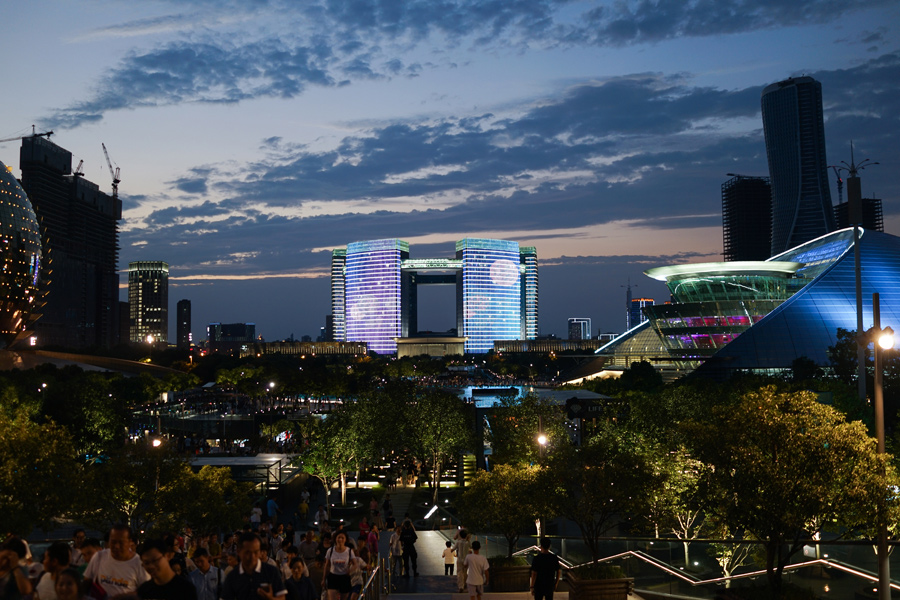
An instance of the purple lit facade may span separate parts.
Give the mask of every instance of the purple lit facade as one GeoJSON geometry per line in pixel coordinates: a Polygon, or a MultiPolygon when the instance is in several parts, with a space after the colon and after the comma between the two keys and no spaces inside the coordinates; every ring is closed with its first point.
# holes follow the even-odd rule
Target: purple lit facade
{"type": "Polygon", "coordinates": [[[409,247],[407,242],[395,238],[351,243],[347,245],[344,281],[345,289],[345,306],[346,340],[366,342],[370,350],[380,354],[388,354],[397,352],[396,338],[405,335],[402,330],[403,320],[401,315],[402,295],[401,261],[409,257],[409,247]]]}

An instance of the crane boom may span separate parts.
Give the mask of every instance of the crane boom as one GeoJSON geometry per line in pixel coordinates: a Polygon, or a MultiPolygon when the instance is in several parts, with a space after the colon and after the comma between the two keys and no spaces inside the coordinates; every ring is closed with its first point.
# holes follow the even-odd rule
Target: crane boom
{"type": "Polygon", "coordinates": [[[46,136],[49,140],[49,137],[55,132],[51,131],[46,132],[38,133],[33,132],[32,134],[13,137],[8,138],[4,139],[0,139],[0,143],[19,140],[30,137],[41,137],[46,136]]]}
{"type": "Polygon", "coordinates": [[[112,189],[114,198],[118,198],[118,185],[120,182],[120,170],[117,165],[114,170],[112,163],[109,157],[105,143],[101,143],[102,148],[107,162],[112,180],[112,189]]]}

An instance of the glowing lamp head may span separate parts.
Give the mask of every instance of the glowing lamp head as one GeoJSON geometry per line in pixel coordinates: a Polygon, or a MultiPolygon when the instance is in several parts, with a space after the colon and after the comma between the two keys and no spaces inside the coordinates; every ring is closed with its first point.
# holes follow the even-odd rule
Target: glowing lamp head
{"type": "Polygon", "coordinates": [[[275,383],[274,382],[270,382],[269,385],[269,389],[273,389],[275,387],[275,383]]]}
{"type": "Polygon", "coordinates": [[[893,348],[894,344],[894,333],[891,327],[885,327],[882,331],[878,338],[878,343],[881,348],[885,349],[889,349],[893,348]]]}
{"type": "Polygon", "coordinates": [[[146,339],[146,341],[150,344],[152,344],[154,341],[154,336],[151,334],[149,334],[146,339]]]}
{"type": "Polygon", "coordinates": [[[162,443],[162,441],[160,439],[156,438],[152,440],[152,446],[156,448],[157,447],[159,447],[162,443]]]}
{"type": "Polygon", "coordinates": [[[542,446],[546,446],[547,442],[548,444],[548,439],[546,435],[542,434],[540,435],[539,435],[537,439],[538,443],[542,446]]]}

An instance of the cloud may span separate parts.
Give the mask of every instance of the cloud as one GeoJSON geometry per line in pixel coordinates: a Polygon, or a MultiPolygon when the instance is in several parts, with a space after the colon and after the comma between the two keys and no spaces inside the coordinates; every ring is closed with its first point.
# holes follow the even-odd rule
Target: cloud
{"type": "MultiPolygon", "coordinates": [[[[503,52],[552,47],[617,47],[653,43],[677,38],[714,36],[835,21],[855,6],[835,0],[796,0],[789,3],[753,0],[611,1],[600,4],[562,0],[357,0],[353,2],[329,0],[307,3],[280,1],[254,3],[252,13],[243,3],[218,3],[202,0],[192,3],[201,11],[161,16],[104,27],[85,36],[133,35],[177,31],[211,9],[216,16],[202,17],[199,31],[189,38],[165,42],[149,49],[131,51],[97,81],[89,98],[55,110],[41,121],[50,128],[73,127],[99,121],[109,111],[188,103],[234,103],[261,97],[294,98],[313,86],[345,85],[362,80],[417,76],[426,65],[404,61],[403,55],[426,48],[433,55],[447,54],[458,48],[503,52]]],[[[881,41],[881,32],[875,31],[869,43],[881,41]]],[[[890,1],[873,0],[869,7],[890,1]]]]}
{"type": "MultiPolygon", "coordinates": [[[[187,241],[187,251],[180,254],[186,273],[215,275],[296,272],[322,267],[329,259],[324,249],[344,246],[348,241],[386,237],[419,238],[482,234],[530,241],[540,247],[566,236],[632,236],[664,236],[670,231],[721,227],[720,187],[729,172],[766,175],[767,164],[759,114],[759,94],[766,82],[733,91],[691,85],[688,77],[639,74],[627,77],[581,82],[560,95],[512,107],[515,117],[488,113],[472,117],[382,123],[345,137],[333,150],[319,151],[281,139],[264,139],[261,159],[242,168],[196,167],[171,183],[174,194],[206,189],[204,196],[172,206],[168,200],[122,234],[129,260],[157,257],[168,252],[159,245],[187,241]],[[251,252],[244,261],[216,262],[222,257],[251,252]]],[[[890,199],[900,196],[900,186],[892,176],[900,167],[894,150],[900,107],[900,52],[845,69],[810,73],[823,83],[829,161],[849,160],[849,139],[856,141],[857,157],[870,157],[882,163],[864,172],[864,193],[890,199]]],[[[900,212],[891,202],[885,202],[885,215],[900,212]]],[[[141,211],[153,206],[151,200],[143,199],[141,211]]]]}

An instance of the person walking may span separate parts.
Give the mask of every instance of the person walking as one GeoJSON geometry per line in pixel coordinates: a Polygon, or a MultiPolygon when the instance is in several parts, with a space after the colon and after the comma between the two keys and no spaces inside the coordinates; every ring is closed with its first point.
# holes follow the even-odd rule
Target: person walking
{"type": "Polygon", "coordinates": [[[417,552],[415,548],[415,544],[418,537],[412,525],[411,521],[408,519],[403,522],[400,534],[400,539],[403,549],[402,558],[405,572],[404,576],[408,578],[410,570],[410,562],[414,576],[419,576],[417,568],[417,552]]]}
{"type": "Polygon", "coordinates": [[[467,573],[467,568],[465,562],[466,557],[470,554],[471,549],[468,532],[464,529],[459,529],[457,536],[457,540],[455,546],[455,550],[457,565],[457,585],[459,593],[463,593],[466,587],[467,573]]]}
{"type": "Polygon", "coordinates": [[[347,600],[352,587],[351,582],[350,568],[351,562],[357,558],[353,550],[346,545],[347,537],[344,532],[337,532],[334,539],[334,546],[328,550],[325,556],[325,565],[322,582],[328,593],[328,600],[347,600]]]}
{"type": "Polygon", "coordinates": [[[479,553],[481,545],[478,540],[471,543],[472,553],[467,556],[464,562],[467,569],[467,584],[470,600],[481,600],[484,589],[489,580],[489,563],[487,559],[479,553]]]}
{"type": "Polygon", "coordinates": [[[456,560],[451,541],[445,543],[446,547],[442,553],[442,559],[443,557],[445,576],[453,576],[454,566],[456,560]]]}
{"type": "Polygon", "coordinates": [[[541,552],[534,557],[531,567],[530,582],[530,588],[535,600],[553,600],[553,596],[561,576],[561,569],[558,556],[550,552],[550,539],[542,538],[540,542],[541,552]]]}

